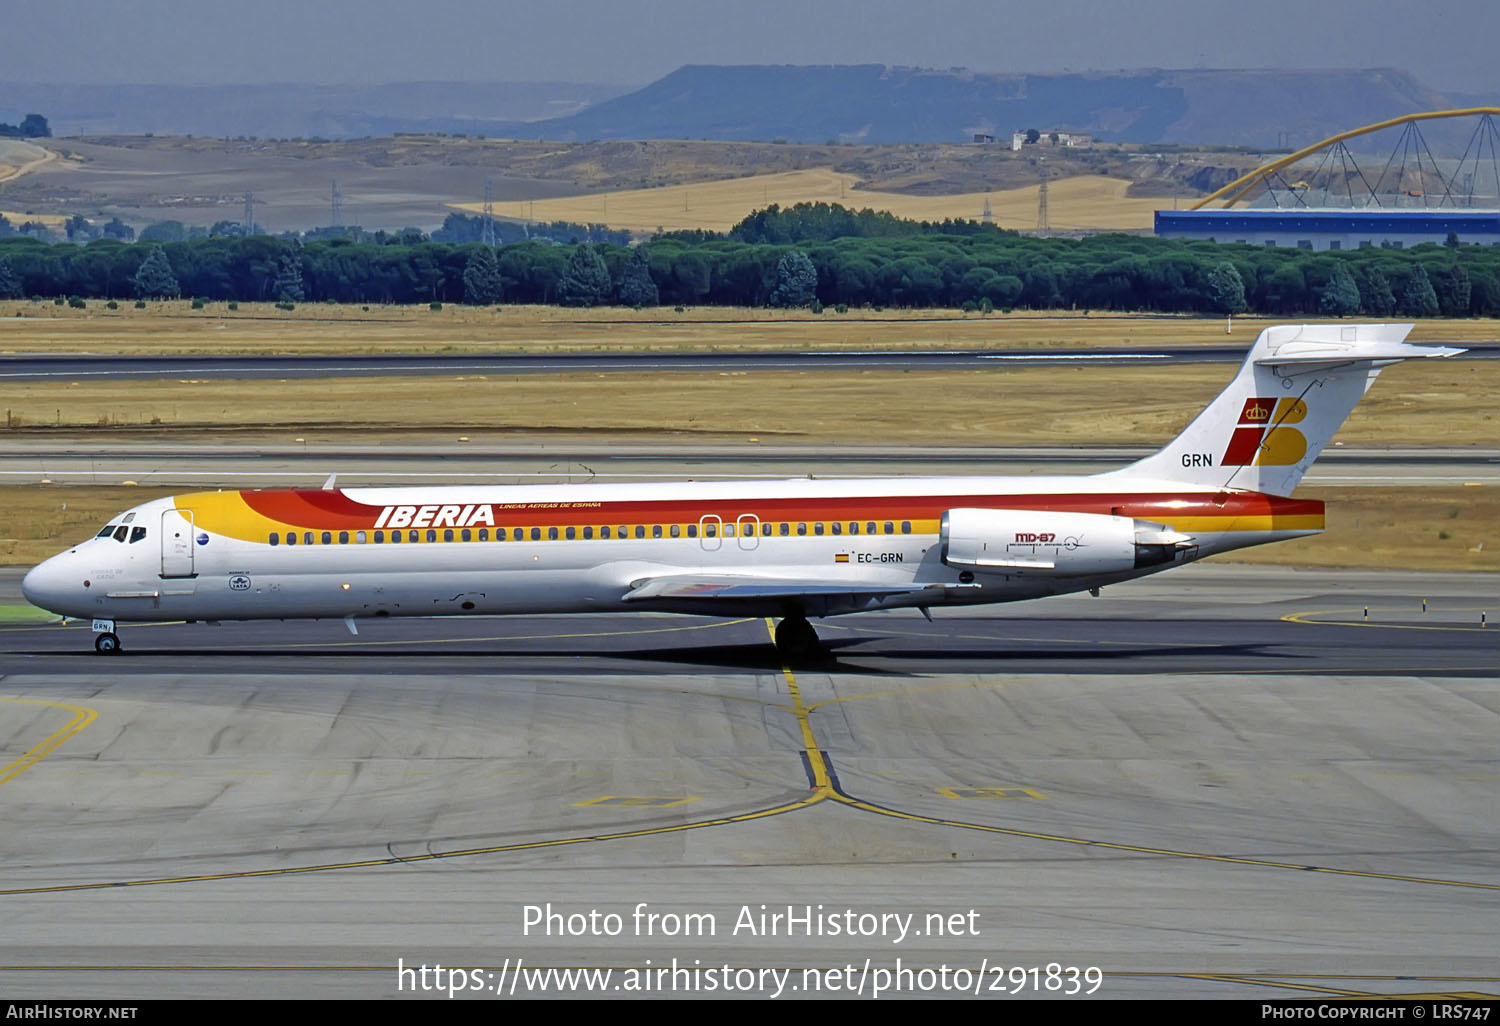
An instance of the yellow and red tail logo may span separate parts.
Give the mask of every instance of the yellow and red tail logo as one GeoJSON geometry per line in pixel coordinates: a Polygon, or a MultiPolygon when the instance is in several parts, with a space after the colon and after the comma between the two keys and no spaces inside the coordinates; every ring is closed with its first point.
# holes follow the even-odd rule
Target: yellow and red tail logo
{"type": "Polygon", "coordinates": [[[1227,466],[1263,465],[1268,466],[1286,466],[1295,464],[1307,454],[1307,440],[1301,432],[1285,425],[1300,423],[1308,413],[1306,404],[1300,398],[1252,397],[1247,399],[1221,463],[1227,466]]]}

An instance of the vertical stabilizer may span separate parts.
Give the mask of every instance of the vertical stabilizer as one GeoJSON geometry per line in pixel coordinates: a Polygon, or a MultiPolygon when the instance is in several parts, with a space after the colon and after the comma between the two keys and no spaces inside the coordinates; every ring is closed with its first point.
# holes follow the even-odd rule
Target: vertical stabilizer
{"type": "Polygon", "coordinates": [[[1288,496],[1384,367],[1408,358],[1453,356],[1465,350],[1405,343],[1412,324],[1364,325],[1325,324],[1266,327],[1251,347],[1236,377],[1173,442],[1151,456],[1105,476],[1164,482],[1206,490],[1236,489],[1288,496]]]}

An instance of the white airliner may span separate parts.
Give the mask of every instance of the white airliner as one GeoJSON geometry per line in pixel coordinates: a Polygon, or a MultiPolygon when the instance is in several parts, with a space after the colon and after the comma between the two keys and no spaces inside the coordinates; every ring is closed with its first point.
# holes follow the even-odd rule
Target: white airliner
{"type": "Polygon", "coordinates": [[[342,618],[353,633],[363,617],[626,611],[781,617],[775,643],[789,658],[804,654],[819,643],[808,618],[880,609],[994,603],[1091,590],[1241,547],[1317,533],[1325,526],[1322,501],[1289,498],[1296,485],[1383,367],[1407,358],[1452,356],[1465,350],[1407,344],[1410,325],[1315,325],[1266,328],[1229,386],[1165,449],[1122,469],[1089,476],[848,479],[710,483],[221,491],[168,497],[142,504],[111,519],[95,536],[28,572],[21,587],[29,602],[66,617],[92,620],[98,652],[119,651],[116,622],[342,618]]]}

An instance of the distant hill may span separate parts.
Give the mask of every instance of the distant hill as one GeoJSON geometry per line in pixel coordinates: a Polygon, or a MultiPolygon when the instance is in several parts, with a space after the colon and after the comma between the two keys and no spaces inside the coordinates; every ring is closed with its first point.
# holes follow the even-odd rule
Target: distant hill
{"type": "Polygon", "coordinates": [[[0,82],[0,120],[19,120],[23,112],[40,112],[49,119],[54,135],[194,135],[215,137],[312,138],[344,139],[410,133],[512,134],[531,121],[562,116],[623,93],[628,87],[585,83],[479,83],[411,82],[366,86],[293,84],[209,86],[203,85],[73,85],[0,82]]]}
{"type": "Polygon", "coordinates": [[[643,88],[587,107],[576,113],[511,129],[562,140],[676,138],[746,141],[897,143],[963,141],[980,132],[1007,140],[1012,130],[1034,127],[1091,133],[1101,141],[1140,143],[1266,147],[1307,144],[1346,129],[1411,112],[1444,108],[1451,101],[1401,71],[1385,69],[1317,71],[1155,70],[1046,75],[997,74],[861,65],[855,66],[686,66],[643,88]]]}

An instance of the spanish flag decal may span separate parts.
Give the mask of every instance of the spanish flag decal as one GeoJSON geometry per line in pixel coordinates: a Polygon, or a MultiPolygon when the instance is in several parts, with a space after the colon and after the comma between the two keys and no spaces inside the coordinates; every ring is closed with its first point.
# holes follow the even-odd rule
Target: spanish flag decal
{"type": "Polygon", "coordinates": [[[848,563],[850,559],[850,555],[847,553],[837,553],[834,557],[835,563],[848,563]]]}

